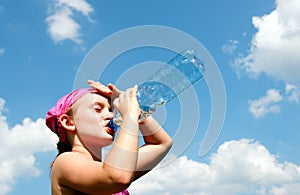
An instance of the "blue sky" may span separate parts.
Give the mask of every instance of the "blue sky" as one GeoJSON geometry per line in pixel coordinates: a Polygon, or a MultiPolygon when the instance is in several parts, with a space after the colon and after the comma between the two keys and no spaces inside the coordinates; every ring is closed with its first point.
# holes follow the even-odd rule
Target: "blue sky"
{"type": "MultiPolygon", "coordinates": [[[[57,139],[44,125],[45,114],[57,99],[73,89],[76,78],[84,59],[97,43],[121,30],[144,25],[155,25],[169,27],[186,33],[202,44],[214,59],[225,87],[226,95],[226,113],[223,126],[216,142],[206,155],[200,157],[199,150],[211,118],[211,95],[208,87],[210,81],[204,79],[194,85],[199,104],[187,113],[191,117],[200,112],[199,123],[190,143],[184,146],[184,151],[178,155],[171,151],[163,167],[153,171],[130,187],[131,194],[267,194],[282,194],[295,195],[300,188],[300,104],[300,54],[300,2],[296,0],[235,0],[219,1],[215,0],[159,1],[130,1],[38,0],[18,1],[0,0],[0,140],[2,144],[0,151],[0,194],[7,195],[32,194],[50,194],[49,165],[56,155],[55,144],[57,139]]],[[[129,80],[123,72],[128,73],[142,63],[152,61],[167,62],[175,54],[160,48],[139,48],[124,53],[112,61],[106,68],[101,78],[102,83],[116,82],[120,78],[129,80]]],[[[186,104],[183,93],[183,100],[174,100],[160,110],[161,116],[166,117],[165,127],[172,136],[176,136],[176,130],[183,113],[181,106],[186,104]]],[[[132,71],[141,79],[147,73],[139,71],[132,71]]],[[[186,128],[187,135],[195,130],[186,128]]],[[[116,48],[125,43],[114,43],[116,48]]],[[[175,142],[176,147],[181,145],[175,142]]]]}

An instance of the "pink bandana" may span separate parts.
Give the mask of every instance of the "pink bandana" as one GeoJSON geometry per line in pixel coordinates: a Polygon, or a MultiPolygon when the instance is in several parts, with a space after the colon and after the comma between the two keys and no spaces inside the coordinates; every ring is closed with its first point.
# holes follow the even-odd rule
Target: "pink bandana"
{"type": "Polygon", "coordinates": [[[67,141],[66,130],[64,129],[59,121],[60,116],[66,113],[69,108],[80,98],[86,94],[90,92],[96,92],[96,90],[92,88],[85,88],[83,89],[79,89],[75,90],[68,94],[64,96],[56,103],[54,107],[51,108],[48,112],[46,116],[46,125],[55,133],[56,133],[59,138],[60,141],[66,143],[67,141]]]}

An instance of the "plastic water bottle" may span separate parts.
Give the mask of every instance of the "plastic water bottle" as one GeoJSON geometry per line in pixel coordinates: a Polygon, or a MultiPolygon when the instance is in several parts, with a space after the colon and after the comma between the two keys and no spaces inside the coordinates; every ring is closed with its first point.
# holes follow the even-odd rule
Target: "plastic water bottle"
{"type": "MultiPolygon", "coordinates": [[[[138,85],[137,99],[141,110],[139,121],[143,121],[147,117],[155,112],[157,107],[161,106],[165,104],[177,96],[183,91],[192,85],[203,77],[205,70],[204,63],[198,56],[197,52],[194,50],[185,50],[177,55],[171,60],[161,68],[153,75],[144,82],[138,85]]],[[[122,122],[122,118],[117,111],[113,120],[114,125],[120,126],[122,122]]]]}

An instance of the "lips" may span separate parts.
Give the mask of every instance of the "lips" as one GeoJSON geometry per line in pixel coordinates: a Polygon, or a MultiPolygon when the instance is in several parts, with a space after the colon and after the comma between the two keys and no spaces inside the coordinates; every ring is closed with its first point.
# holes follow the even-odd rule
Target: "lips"
{"type": "Polygon", "coordinates": [[[112,136],[116,135],[115,134],[115,131],[112,129],[108,127],[106,128],[106,132],[112,136]]]}
{"type": "Polygon", "coordinates": [[[113,123],[111,119],[107,124],[106,127],[106,132],[112,136],[114,136],[116,131],[115,125],[113,123]]]}
{"type": "Polygon", "coordinates": [[[116,125],[113,121],[113,118],[112,121],[111,119],[107,125],[107,127],[108,127],[113,130],[115,131],[119,130],[120,127],[116,125]]]}

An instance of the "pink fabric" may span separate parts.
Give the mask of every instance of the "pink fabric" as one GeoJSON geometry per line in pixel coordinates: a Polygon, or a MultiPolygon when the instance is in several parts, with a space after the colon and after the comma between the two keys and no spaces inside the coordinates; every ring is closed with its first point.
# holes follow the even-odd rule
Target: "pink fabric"
{"type": "Polygon", "coordinates": [[[68,109],[80,98],[86,94],[90,92],[96,92],[95,89],[89,88],[82,88],[84,89],[79,89],[75,90],[59,99],[59,101],[47,112],[46,119],[46,124],[52,131],[58,135],[60,141],[66,143],[67,140],[66,133],[65,129],[64,129],[59,121],[59,117],[64,114],[65,114],[68,109]]]}
{"type": "Polygon", "coordinates": [[[130,195],[130,194],[126,189],[125,191],[114,194],[112,195],[130,195]]]}

